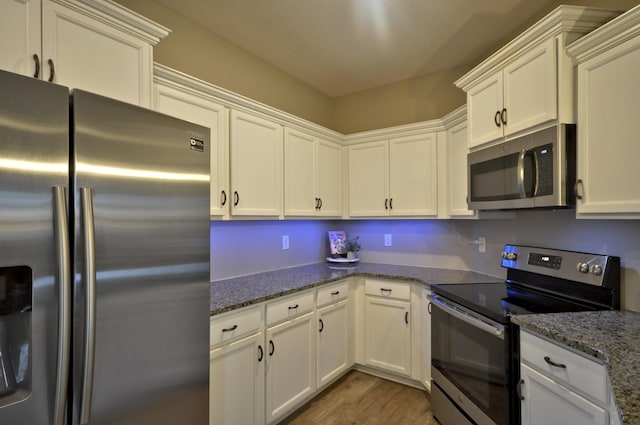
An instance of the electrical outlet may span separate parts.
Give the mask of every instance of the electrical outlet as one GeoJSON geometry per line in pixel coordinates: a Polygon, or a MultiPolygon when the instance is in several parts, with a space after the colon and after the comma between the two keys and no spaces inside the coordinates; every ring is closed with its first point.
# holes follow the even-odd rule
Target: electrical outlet
{"type": "Polygon", "coordinates": [[[478,252],[483,253],[487,252],[486,251],[486,241],[485,237],[479,237],[477,241],[478,248],[478,252]]]}
{"type": "Polygon", "coordinates": [[[282,238],[282,249],[284,250],[288,250],[289,248],[289,236],[287,235],[283,235],[282,238]]]}
{"type": "Polygon", "coordinates": [[[384,246],[392,246],[392,235],[390,234],[384,234],[384,246]]]}

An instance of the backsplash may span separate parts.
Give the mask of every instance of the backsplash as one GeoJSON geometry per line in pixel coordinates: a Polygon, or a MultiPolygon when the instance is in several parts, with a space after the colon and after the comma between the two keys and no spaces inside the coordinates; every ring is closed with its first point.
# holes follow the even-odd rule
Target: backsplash
{"type": "Polygon", "coordinates": [[[360,236],[362,261],[471,270],[503,278],[506,272],[500,266],[499,255],[505,243],[511,243],[589,252],[621,256],[622,266],[622,307],[640,312],[640,249],[637,238],[640,233],[640,220],[575,220],[575,210],[517,212],[514,219],[479,220],[355,220],[333,221],[240,221],[211,223],[211,276],[214,280],[323,261],[328,253],[327,230],[343,230],[353,236],[360,236]],[[475,242],[480,237],[486,238],[486,253],[479,253],[475,242]],[[282,250],[282,235],[289,235],[290,250],[282,250]],[[385,234],[391,235],[391,246],[384,246],[385,234]]]}

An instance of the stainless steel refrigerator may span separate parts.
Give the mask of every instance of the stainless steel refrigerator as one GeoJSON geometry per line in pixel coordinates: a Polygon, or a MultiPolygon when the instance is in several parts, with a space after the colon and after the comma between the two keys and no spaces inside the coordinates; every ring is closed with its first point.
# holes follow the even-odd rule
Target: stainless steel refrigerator
{"type": "Polygon", "coordinates": [[[0,425],[183,425],[205,425],[208,421],[209,245],[209,129],[144,109],[88,93],[0,71],[0,425]]]}

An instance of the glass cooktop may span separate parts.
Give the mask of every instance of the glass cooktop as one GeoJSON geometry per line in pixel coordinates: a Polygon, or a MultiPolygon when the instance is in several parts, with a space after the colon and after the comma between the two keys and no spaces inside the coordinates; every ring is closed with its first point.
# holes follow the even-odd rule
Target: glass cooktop
{"type": "Polygon", "coordinates": [[[433,292],[500,323],[509,323],[511,315],[580,311],[588,310],[589,307],[566,300],[559,299],[551,296],[534,292],[502,281],[498,282],[465,284],[442,284],[430,286],[433,292]]]}

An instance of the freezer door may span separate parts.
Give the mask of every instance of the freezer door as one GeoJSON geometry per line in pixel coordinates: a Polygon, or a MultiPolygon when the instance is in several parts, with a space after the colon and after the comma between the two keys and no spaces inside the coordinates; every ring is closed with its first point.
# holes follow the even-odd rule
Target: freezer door
{"type": "Polygon", "coordinates": [[[68,259],[58,264],[58,241],[55,234],[66,226],[65,201],[68,182],[68,113],[69,93],[67,88],[10,73],[0,71],[0,424],[20,425],[24,424],[63,425],[53,419],[63,420],[66,393],[68,356],[58,351],[60,336],[68,343],[68,335],[59,334],[59,327],[64,328],[67,317],[59,307],[59,292],[69,293],[69,285],[59,279],[67,271],[68,259]]]}
{"type": "Polygon", "coordinates": [[[73,424],[86,423],[93,425],[139,425],[208,424],[209,242],[209,130],[155,112],[80,91],[74,91],[72,95],[75,214],[75,246],[74,319],[73,424]]]}

